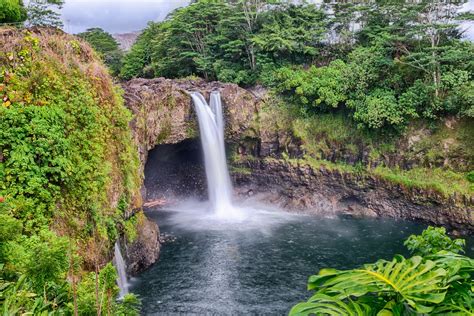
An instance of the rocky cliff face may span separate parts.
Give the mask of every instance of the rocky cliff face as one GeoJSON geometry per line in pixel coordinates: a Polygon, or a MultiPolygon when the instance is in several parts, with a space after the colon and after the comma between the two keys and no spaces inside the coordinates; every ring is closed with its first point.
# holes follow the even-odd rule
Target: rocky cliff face
{"type": "MultiPolygon", "coordinates": [[[[133,112],[132,128],[135,140],[138,145],[143,170],[150,149],[159,144],[175,144],[198,136],[198,130],[192,102],[188,92],[199,91],[207,98],[212,90],[220,90],[224,104],[226,120],[226,137],[233,145],[234,155],[243,158],[233,163],[234,179],[238,191],[244,195],[258,192],[266,200],[290,210],[322,214],[350,214],[356,216],[380,216],[418,220],[471,232],[474,228],[473,198],[464,196],[452,196],[448,198],[434,191],[425,189],[407,188],[373,176],[333,170],[285,161],[283,152],[294,158],[303,157],[302,141],[276,124],[260,125],[262,100],[266,99],[264,91],[258,90],[247,91],[233,84],[209,83],[199,80],[172,80],[160,78],[150,80],[144,79],[135,79],[124,84],[126,104],[133,112]]],[[[349,157],[348,160],[355,162],[359,159],[349,157]]]]}
{"type": "MultiPolygon", "coordinates": [[[[207,83],[201,80],[172,80],[161,78],[155,79],[135,79],[122,84],[125,91],[124,97],[127,107],[133,112],[133,118],[130,124],[132,129],[133,137],[139,153],[140,167],[139,173],[143,175],[148,152],[158,144],[175,144],[198,136],[198,126],[189,92],[200,91],[208,100],[210,93],[214,90],[220,90],[226,111],[226,138],[235,140],[240,138],[243,132],[248,130],[256,112],[258,101],[251,93],[233,84],[207,83]]],[[[158,226],[146,219],[138,227],[139,234],[137,239],[124,247],[128,273],[134,275],[150,266],[158,259],[160,248],[158,240],[159,236],[158,226]]],[[[146,191],[143,185],[142,190],[142,196],[146,198],[146,191]]],[[[136,207],[141,208],[141,204],[136,207]]]]}
{"type": "Polygon", "coordinates": [[[127,264],[127,274],[134,276],[150,266],[157,261],[160,253],[159,232],[158,224],[144,217],[138,224],[137,230],[141,233],[138,234],[137,239],[125,246],[125,256],[127,264]]]}
{"type": "Polygon", "coordinates": [[[225,109],[226,123],[226,138],[235,140],[240,138],[243,132],[248,130],[257,110],[258,100],[252,93],[233,84],[224,84],[217,82],[208,83],[202,80],[173,80],[161,78],[155,79],[134,79],[125,83],[123,87],[125,91],[124,97],[127,105],[134,115],[131,125],[133,132],[134,138],[139,147],[140,159],[143,167],[146,161],[148,151],[158,144],[175,144],[189,138],[194,138],[198,136],[198,127],[191,99],[189,93],[197,91],[201,93],[208,99],[211,92],[215,90],[220,90],[225,109]]]}
{"type": "Polygon", "coordinates": [[[474,230],[474,214],[472,210],[473,200],[462,196],[446,198],[434,191],[407,188],[376,177],[328,169],[323,167],[315,168],[307,164],[274,159],[262,159],[245,163],[245,167],[250,168],[251,172],[234,174],[234,180],[238,187],[239,195],[258,195],[260,200],[267,201],[292,211],[314,214],[333,215],[341,214],[353,216],[388,217],[423,221],[431,224],[440,225],[466,233],[474,230]]]}

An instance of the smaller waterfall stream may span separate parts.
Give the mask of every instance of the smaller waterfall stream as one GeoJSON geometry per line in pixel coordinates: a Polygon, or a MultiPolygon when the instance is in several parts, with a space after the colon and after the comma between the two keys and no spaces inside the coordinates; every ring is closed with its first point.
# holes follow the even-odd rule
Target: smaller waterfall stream
{"type": "Polygon", "coordinates": [[[210,98],[210,104],[209,106],[204,97],[199,93],[196,92],[191,94],[195,107],[199,123],[201,141],[204,154],[205,166],[208,188],[209,199],[215,214],[218,218],[234,220],[244,218],[243,213],[232,205],[232,186],[227,166],[225,149],[224,134],[224,122],[221,98],[219,92],[212,92],[210,98]]]}
{"type": "Polygon", "coordinates": [[[128,290],[129,285],[127,279],[126,272],[125,268],[126,268],[125,264],[118,242],[116,242],[114,248],[114,263],[118,274],[117,281],[120,290],[119,297],[121,298],[125,296],[125,295],[129,293],[128,290]]]}

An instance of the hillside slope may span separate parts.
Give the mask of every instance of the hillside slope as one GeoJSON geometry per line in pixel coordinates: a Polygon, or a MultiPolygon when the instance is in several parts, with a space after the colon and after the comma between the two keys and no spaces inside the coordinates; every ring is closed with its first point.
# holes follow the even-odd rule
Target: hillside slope
{"type": "MultiPolygon", "coordinates": [[[[0,95],[2,99],[0,109],[0,235],[2,243],[0,249],[0,274],[3,289],[2,302],[8,312],[37,312],[41,309],[71,313],[72,301],[81,314],[104,305],[115,309],[113,298],[117,292],[113,276],[115,271],[108,263],[113,255],[113,244],[122,236],[129,242],[143,242],[144,238],[138,234],[143,226],[154,228],[154,251],[158,252],[157,227],[148,222],[141,212],[133,214],[129,210],[141,207],[139,161],[128,123],[132,116],[123,104],[120,89],[114,85],[108,71],[90,47],[79,39],[56,30],[44,29],[19,30],[15,29],[0,29],[0,95]],[[85,271],[96,271],[101,276],[94,286],[94,272],[91,276],[85,271]],[[108,291],[101,294],[96,290],[99,285],[108,291]]],[[[136,251],[132,243],[130,250],[136,251]]]]}

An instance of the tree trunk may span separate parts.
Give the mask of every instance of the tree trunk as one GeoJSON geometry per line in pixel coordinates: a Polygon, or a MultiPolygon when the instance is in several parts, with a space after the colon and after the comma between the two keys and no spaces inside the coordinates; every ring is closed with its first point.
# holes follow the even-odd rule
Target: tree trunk
{"type": "Polygon", "coordinates": [[[99,280],[98,265],[96,261],[95,268],[95,289],[96,303],[97,315],[100,316],[101,313],[100,308],[99,291],[99,280]]]}

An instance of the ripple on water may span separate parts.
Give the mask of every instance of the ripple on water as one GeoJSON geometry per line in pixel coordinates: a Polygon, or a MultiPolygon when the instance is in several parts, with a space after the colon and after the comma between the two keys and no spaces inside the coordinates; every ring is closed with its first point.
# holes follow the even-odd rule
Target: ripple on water
{"type": "Polygon", "coordinates": [[[165,211],[149,211],[148,215],[159,223],[162,232],[172,235],[177,239],[163,246],[159,262],[143,273],[132,283],[131,290],[142,298],[144,313],[148,315],[187,314],[225,315],[238,314],[259,314],[284,315],[297,302],[308,298],[310,293],[305,290],[308,276],[317,272],[319,268],[330,267],[341,269],[353,268],[361,264],[381,258],[389,259],[396,253],[407,254],[402,241],[411,234],[421,232],[426,225],[404,221],[372,219],[323,218],[285,213],[262,205],[244,206],[240,209],[246,216],[240,219],[224,220],[215,217],[207,211],[208,204],[190,201],[165,211]]]}

